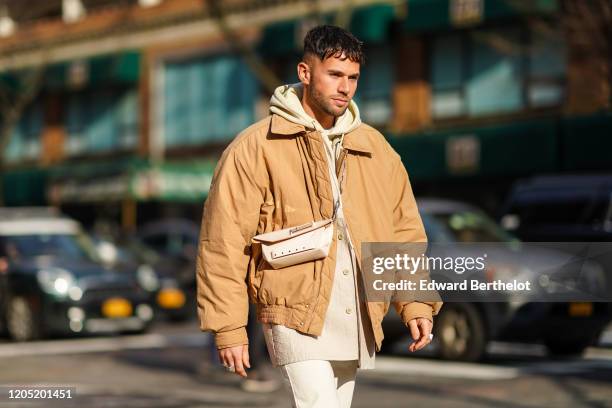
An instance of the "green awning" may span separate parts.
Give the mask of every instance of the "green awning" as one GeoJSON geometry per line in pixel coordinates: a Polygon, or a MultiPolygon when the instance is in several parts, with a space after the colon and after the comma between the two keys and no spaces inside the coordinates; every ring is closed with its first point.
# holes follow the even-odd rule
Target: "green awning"
{"type": "Polygon", "coordinates": [[[407,16],[403,23],[404,29],[408,31],[434,31],[471,23],[476,23],[515,16],[538,13],[554,13],[559,9],[558,0],[536,0],[519,2],[515,0],[407,0],[407,16]]]}
{"type": "Polygon", "coordinates": [[[449,180],[471,178],[518,177],[541,173],[612,171],[612,161],[610,154],[612,150],[612,113],[608,112],[593,115],[566,117],[554,117],[477,127],[464,127],[398,136],[389,135],[389,141],[401,156],[404,164],[415,181],[449,180]]]}
{"type": "Polygon", "coordinates": [[[204,200],[208,194],[216,162],[212,161],[194,161],[192,162],[179,162],[145,166],[135,172],[130,181],[130,190],[131,196],[140,201],[152,200],[163,201],[200,202],[204,200]]]}
{"type": "Polygon", "coordinates": [[[390,137],[390,142],[402,157],[403,162],[413,179],[420,181],[473,177],[505,177],[524,176],[534,173],[543,173],[556,171],[560,168],[558,130],[554,117],[542,120],[505,124],[484,127],[460,128],[432,133],[394,137],[390,137]]]}
{"type": "Polygon", "coordinates": [[[103,55],[94,57],[80,61],[71,61],[50,65],[47,69],[45,80],[45,87],[52,89],[60,89],[69,88],[74,81],[80,81],[82,86],[91,86],[111,84],[135,84],[139,81],[140,73],[140,52],[134,51],[115,54],[103,55]]]}
{"type": "Polygon", "coordinates": [[[139,201],[200,202],[207,197],[217,160],[211,159],[172,161],[156,164],[140,158],[124,158],[112,160],[83,163],[65,163],[47,168],[33,168],[8,170],[3,175],[5,204],[11,206],[81,203],[102,203],[132,199],[139,201]]]}
{"type": "Polygon", "coordinates": [[[54,204],[67,203],[91,203],[117,201],[128,199],[144,201],[200,202],[207,196],[216,163],[214,160],[199,160],[167,162],[157,164],[139,159],[129,159],[125,161],[120,161],[71,166],[65,165],[52,171],[47,188],[47,199],[54,204]]]}
{"type": "Polygon", "coordinates": [[[44,205],[46,201],[45,196],[45,186],[48,173],[43,169],[32,168],[28,169],[23,169],[7,170],[2,174],[2,178],[4,197],[4,205],[11,206],[25,205],[32,206],[44,205]]]}
{"type": "Polygon", "coordinates": [[[564,118],[561,122],[562,127],[561,138],[561,154],[563,165],[563,170],[581,171],[612,170],[612,131],[612,113],[601,113],[601,114],[568,118],[564,118]]]}
{"type": "Polygon", "coordinates": [[[301,49],[301,44],[299,44],[296,38],[296,32],[298,29],[298,22],[294,20],[290,20],[269,25],[263,30],[263,35],[258,47],[258,52],[266,56],[276,56],[289,54],[299,52],[301,49]]]}
{"type": "MultiPolygon", "coordinates": [[[[309,24],[309,17],[301,19],[284,21],[268,25],[264,28],[262,37],[257,50],[264,56],[276,56],[302,52],[303,36],[309,24]]],[[[381,42],[387,39],[389,23],[395,18],[395,8],[387,4],[381,4],[357,8],[352,11],[349,30],[356,36],[367,43],[381,42]]],[[[327,14],[323,17],[324,23],[334,24],[334,14],[327,14]]]]}
{"type": "Polygon", "coordinates": [[[450,26],[449,15],[449,0],[407,0],[407,15],[403,24],[405,30],[412,31],[436,30],[450,26]]]}
{"type": "Polygon", "coordinates": [[[384,42],[388,38],[390,24],[395,17],[395,8],[390,5],[382,4],[361,8],[354,11],[352,15],[350,26],[350,31],[359,39],[367,43],[371,43],[384,42]]]}

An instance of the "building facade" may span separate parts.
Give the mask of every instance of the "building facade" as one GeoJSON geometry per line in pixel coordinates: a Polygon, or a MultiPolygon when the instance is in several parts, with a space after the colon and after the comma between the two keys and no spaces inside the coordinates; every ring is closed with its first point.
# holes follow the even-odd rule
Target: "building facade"
{"type": "Polygon", "coordinates": [[[0,6],[0,92],[4,92],[0,134],[4,134],[2,186],[5,205],[54,204],[88,224],[102,215],[132,230],[141,222],[164,216],[199,217],[216,161],[223,149],[242,128],[266,115],[270,89],[275,83],[295,82],[303,34],[320,21],[345,25],[366,43],[366,58],[356,98],[364,120],[380,129],[402,156],[417,194],[461,198],[494,211],[515,179],[541,173],[612,171],[609,155],[611,134],[609,56],[585,52],[582,44],[572,41],[564,1],[470,0],[333,1],[265,0],[127,0],[121,1],[83,0],[49,1],[44,8],[19,13],[19,1],[5,0],[0,6]]]}

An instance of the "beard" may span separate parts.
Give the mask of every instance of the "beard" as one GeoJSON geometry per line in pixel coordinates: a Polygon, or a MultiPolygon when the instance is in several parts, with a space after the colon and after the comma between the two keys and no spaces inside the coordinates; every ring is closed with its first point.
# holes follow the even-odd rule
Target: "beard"
{"type": "Polygon", "coordinates": [[[320,92],[316,90],[314,86],[308,86],[307,89],[309,100],[313,101],[316,105],[318,109],[329,115],[334,117],[338,117],[342,116],[349,107],[349,103],[344,107],[339,107],[335,106],[330,99],[320,92]]]}

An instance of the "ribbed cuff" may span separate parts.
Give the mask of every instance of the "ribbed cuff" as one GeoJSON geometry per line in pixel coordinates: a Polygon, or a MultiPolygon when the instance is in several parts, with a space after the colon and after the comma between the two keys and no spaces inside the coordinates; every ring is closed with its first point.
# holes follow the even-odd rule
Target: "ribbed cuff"
{"type": "Polygon", "coordinates": [[[425,318],[433,322],[433,308],[430,304],[414,301],[416,302],[411,302],[404,306],[401,313],[401,318],[406,326],[410,320],[417,318],[425,318]]]}
{"type": "Polygon", "coordinates": [[[242,345],[248,344],[248,338],[245,326],[240,328],[228,331],[215,333],[215,340],[217,349],[227,348],[242,345]]]}

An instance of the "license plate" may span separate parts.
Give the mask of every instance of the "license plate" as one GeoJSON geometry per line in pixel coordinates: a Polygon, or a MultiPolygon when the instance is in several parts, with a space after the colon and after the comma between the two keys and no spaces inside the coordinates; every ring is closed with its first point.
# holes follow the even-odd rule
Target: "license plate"
{"type": "Polygon", "coordinates": [[[573,302],[569,304],[569,316],[574,317],[587,317],[592,315],[593,311],[593,304],[590,302],[573,302]]]}
{"type": "Polygon", "coordinates": [[[181,290],[177,289],[162,289],[158,294],[157,299],[158,303],[162,308],[169,309],[174,309],[182,307],[185,303],[185,295],[181,290]]]}
{"type": "Polygon", "coordinates": [[[127,317],[132,315],[132,307],[131,302],[127,300],[122,298],[110,298],[105,301],[102,305],[102,313],[105,317],[114,318],[118,318],[127,317]]]}

